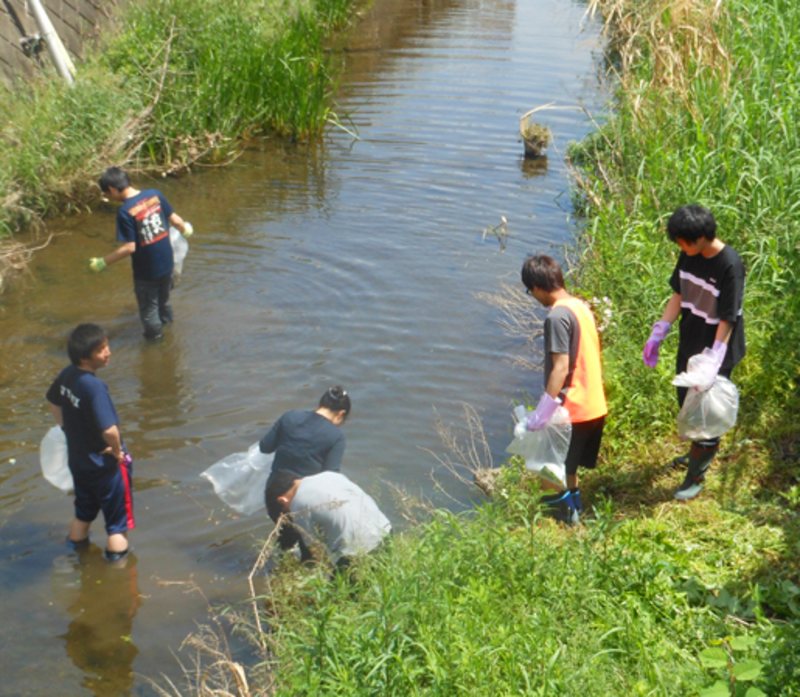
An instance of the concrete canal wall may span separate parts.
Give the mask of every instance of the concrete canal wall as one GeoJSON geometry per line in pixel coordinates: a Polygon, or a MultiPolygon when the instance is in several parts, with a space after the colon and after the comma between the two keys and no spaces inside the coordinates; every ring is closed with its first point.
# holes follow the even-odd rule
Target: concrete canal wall
{"type": "MultiPolygon", "coordinates": [[[[27,0],[0,0],[0,81],[9,85],[16,79],[24,80],[45,70],[56,74],[46,48],[42,45],[37,48],[38,27],[27,0]]],[[[41,0],[55,29],[72,58],[81,56],[85,47],[99,36],[103,29],[109,26],[113,17],[128,0],[41,0]]]]}

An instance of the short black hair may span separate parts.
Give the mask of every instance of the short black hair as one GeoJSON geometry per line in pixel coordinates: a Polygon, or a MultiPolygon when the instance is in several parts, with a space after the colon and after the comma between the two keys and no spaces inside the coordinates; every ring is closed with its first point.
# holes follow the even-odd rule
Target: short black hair
{"type": "Polygon", "coordinates": [[[293,485],[296,480],[302,478],[293,472],[288,470],[279,470],[271,472],[266,486],[265,495],[265,499],[267,508],[270,513],[283,511],[277,500],[279,496],[283,496],[293,485]]]}
{"type": "Polygon", "coordinates": [[[107,193],[112,187],[120,191],[125,189],[130,186],[130,179],[127,173],[122,169],[118,167],[108,167],[97,181],[102,192],[107,193]]]}
{"type": "Polygon", "coordinates": [[[322,396],[319,401],[319,406],[334,412],[345,411],[345,416],[349,415],[351,408],[351,401],[347,391],[342,387],[337,385],[329,388],[322,396]]]}
{"type": "Polygon", "coordinates": [[[521,274],[521,279],[526,288],[532,291],[535,287],[547,292],[565,288],[561,266],[552,258],[546,254],[528,256],[523,264],[521,274]]]}
{"type": "Polygon", "coordinates": [[[716,221],[710,210],[698,204],[690,204],[679,207],[670,217],[667,224],[667,232],[671,241],[676,242],[678,238],[692,243],[703,237],[710,241],[716,239],[716,221]]]}
{"type": "Polygon", "coordinates": [[[108,339],[106,332],[99,325],[88,323],[78,325],[73,329],[69,336],[67,344],[67,350],[71,363],[77,366],[83,360],[90,358],[92,353],[108,339]]]}

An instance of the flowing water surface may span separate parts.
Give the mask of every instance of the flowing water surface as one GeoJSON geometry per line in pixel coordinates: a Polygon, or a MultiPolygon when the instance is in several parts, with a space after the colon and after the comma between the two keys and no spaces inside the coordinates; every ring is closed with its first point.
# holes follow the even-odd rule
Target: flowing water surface
{"type": "Polygon", "coordinates": [[[447,507],[466,507],[474,493],[440,470],[432,453],[443,452],[434,419],[457,424],[464,401],[480,413],[496,463],[510,438],[512,403],[541,389],[541,375],[513,368],[507,358],[521,347],[502,333],[497,310],[475,296],[517,282],[522,259],[532,250],[559,256],[575,234],[564,155],[568,144],[589,132],[605,98],[597,81],[598,25],[584,17],[585,4],[566,0],[383,0],[355,30],[344,54],[346,66],[335,108],[359,139],[333,126],[321,142],[311,144],[261,143],[226,168],[199,168],[186,178],[136,184],[159,186],[196,231],[173,303],[176,317],[163,344],[149,345],[142,341],[127,261],[97,275],[86,272],[87,258],[113,250],[113,206],[49,223],[52,243],[36,257],[29,274],[0,299],[0,583],[3,611],[0,627],[1,695],[95,695],[154,694],[145,676],[181,676],[174,653],[212,605],[246,598],[248,574],[270,525],[265,515],[242,518],[224,507],[198,473],[228,453],[247,449],[286,408],[312,408],[327,386],[341,382],[353,396],[344,471],[376,498],[398,529],[403,527],[394,487],[447,507]],[[135,464],[137,528],[131,535],[134,553],[125,568],[108,567],[99,554],[105,536],[97,523],[92,548],[80,559],[63,546],[72,500],[44,482],[39,471],[38,443],[51,424],[43,393],[66,360],[64,338],[75,323],[97,321],[111,333],[112,363],[99,374],[109,384],[135,464]],[[518,118],[531,107],[551,102],[566,107],[541,113],[555,136],[546,161],[526,162],[518,132],[518,118]],[[481,231],[508,217],[507,246],[481,231]]]}

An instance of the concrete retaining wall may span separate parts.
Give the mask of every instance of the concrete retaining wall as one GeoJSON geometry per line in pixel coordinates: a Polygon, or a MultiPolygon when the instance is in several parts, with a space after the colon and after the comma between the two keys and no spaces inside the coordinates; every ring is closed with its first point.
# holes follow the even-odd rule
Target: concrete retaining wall
{"type": "MultiPolygon", "coordinates": [[[[9,85],[20,79],[25,80],[44,70],[56,74],[46,48],[42,45],[40,53],[32,57],[25,54],[19,40],[24,36],[32,37],[38,34],[38,28],[25,0],[0,0],[0,80],[9,85]]],[[[109,26],[113,17],[127,0],[41,0],[56,31],[73,59],[82,56],[84,48],[98,37],[103,29],[109,26]]]]}

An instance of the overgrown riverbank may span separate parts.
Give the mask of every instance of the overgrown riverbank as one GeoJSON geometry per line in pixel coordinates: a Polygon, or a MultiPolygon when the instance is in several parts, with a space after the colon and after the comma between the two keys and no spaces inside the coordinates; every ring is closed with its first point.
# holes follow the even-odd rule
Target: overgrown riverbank
{"type": "Polygon", "coordinates": [[[120,29],[80,65],[74,87],[43,79],[4,96],[0,103],[0,120],[5,124],[0,131],[0,239],[47,216],[88,205],[97,195],[95,177],[109,164],[127,165],[130,169],[167,173],[178,172],[196,163],[217,163],[235,155],[244,138],[268,132],[297,139],[318,133],[334,115],[331,100],[336,75],[325,43],[345,25],[355,5],[351,0],[210,0],[200,3],[189,0],[147,0],[130,4],[120,21],[120,29]]]}
{"type": "Polygon", "coordinates": [[[584,479],[586,496],[596,509],[579,529],[566,530],[538,516],[535,494],[514,466],[505,468],[493,500],[469,515],[433,514],[431,521],[393,540],[389,548],[357,568],[353,585],[303,573],[279,575],[267,596],[271,633],[262,637],[270,649],[251,684],[274,684],[278,694],[336,694],[727,695],[795,695],[800,693],[800,583],[797,511],[800,506],[797,410],[800,229],[795,210],[799,198],[797,67],[800,63],[800,6],[787,0],[671,0],[597,0],[591,5],[606,17],[611,49],[609,65],[620,81],[613,118],[571,154],[580,171],[576,201],[587,218],[570,284],[588,296],[610,297],[614,315],[604,334],[604,355],[611,410],[601,469],[584,479]],[[749,269],[745,306],[749,354],[734,376],[742,395],[739,425],[726,436],[702,497],[686,505],[671,500],[681,476],[664,466],[682,448],[674,434],[674,393],[670,383],[675,336],[665,343],[659,368],[652,372],[641,365],[641,348],[670,291],[667,283],[677,252],[664,233],[664,220],[678,205],[695,201],[709,206],[718,217],[720,237],[740,251],[749,269]]]}

